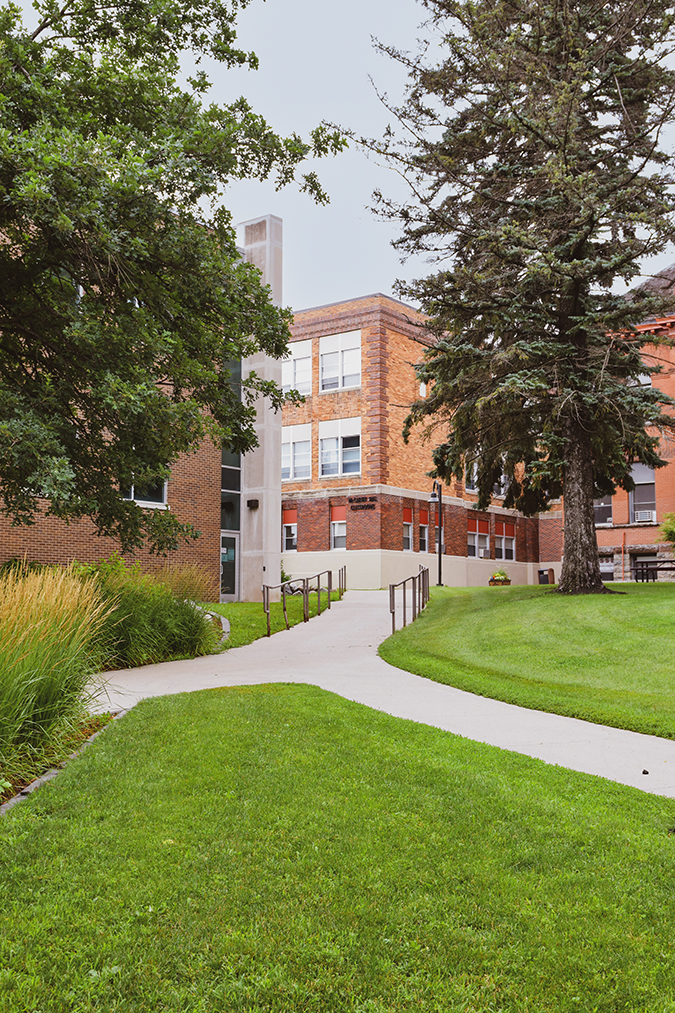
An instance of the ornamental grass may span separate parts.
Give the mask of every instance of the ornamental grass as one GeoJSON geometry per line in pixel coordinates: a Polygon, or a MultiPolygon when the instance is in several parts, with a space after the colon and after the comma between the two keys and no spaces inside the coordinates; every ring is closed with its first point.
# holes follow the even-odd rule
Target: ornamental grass
{"type": "Polygon", "coordinates": [[[46,568],[35,572],[13,568],[0,577],[0,769],[7,771],[18,763],[48,747],[49,740],[62,735],[65,727],[83,713],[87,697],[87,688],[100,660],[99,636],[104,626],[109,608],[103,603],[95,580],[75,575],[72,568],[46,568]]]}

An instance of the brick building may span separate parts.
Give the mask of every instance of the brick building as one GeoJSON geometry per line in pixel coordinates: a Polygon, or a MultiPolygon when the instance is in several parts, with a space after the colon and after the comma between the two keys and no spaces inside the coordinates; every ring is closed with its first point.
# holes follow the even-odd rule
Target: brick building
{"type": "MultiPolygon", "coordinates": [[[[296,313],[290,355],[283,366],[283,385],[305,395],[305,404],[284,408],[282,438],[282,554],[285,571],[293,575],[307,575],[347,564],[350,587],[380,587],[414,573],[421,562],[437,574],[435,548],[438,537],[435,515],[428,510],[432,487],[430,447],[416,432],[406,446],[401,436],[408,405],[421,394],[412,366],[422,355],[417,312],[398,301],[378,294],[296,313]]],[[[443,581],[458,586],[485,584],[497,565],[505,564],[514,583],[537,583],[539,569],[553,568],[560,575],[560,511],[548,513],[540,546],[540,521],[503,508],[497,495],[488,511],[478,513],[471,508],[477,499],[469,484],[457,481],[443,488],[443,581]]]]}

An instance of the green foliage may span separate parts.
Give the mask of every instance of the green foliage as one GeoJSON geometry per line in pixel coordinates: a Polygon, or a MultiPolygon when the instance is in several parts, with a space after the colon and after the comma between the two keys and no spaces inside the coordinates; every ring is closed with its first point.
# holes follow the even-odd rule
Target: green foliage
{"type": "Polygon", "coordinates": [[[219,632],[201,609],[183,595],[195,590],[195,586],[177,578],[172,586],[158,576],[142,573],[138,564],[129,567],[118,555],[91,568],[96,574],[100,592],[109,609],[101,636],[102,649],[105,653],[105,664],[108,669],[132,667],[185,657],[193,657],[210,653],[217,648],[220,638],[219,632]]]}
{"type": "MultiPolygon", "coordinates": [[[[242,453],[256,445],[254,400],[262,393],[278,408],[282,391],[253,372],[241,384],[233,382],[228,364],[259,350],[281,357],[287,345],[289,314],[272,306],[256,269],[239,258],[229,214],[217,206],[230,179],[275,177],[279,186],[291,181],[303,159],[340,150],[343,140],[321,127],[308,140],[278,137],[242,97],[225,106],[203,104],[210,85],[201,68],[181,87],[179,55],[185,52],[197,63],[205,56],[227,67],[257,60],[235,47],[234,17],[247,0],[158,0],[150,4],[114,0],[102,7],[86,0],[59,5],[51,0],[36,0],[40,24],[32,34],[22,26],[19,8],[9,2],[0,7],[0,269],[4,281],[0,306],[0,490],[3,511],[17,523],[31,524],[41,499],[49,500],[48,513],[66,519],[91,515],[101,533],[113,534],[125,549],[147,541],[155,551],[165,551],[198,533],[165,510],[144,510],[120,497],[119,489],[164,481],[179,454],[195,449],[206,435],[242,453]]],[[[319,201],[327,200],[312,171],[301,177],[301,187],[319,201]]]]}
{"type": "Polygon", "coordinates": [[[625,594],[561,599],[548,588],[527,586],[432,590],[430,604],[414,624],[396,633],[380,646],[379,653],[389,663],[402,669],[470,692],[531,708],[673,739],[675,735],[675,666],[672,649],[675,583],[613,585],[625,594]],[[476,630],[489,631],[489,635],[477,635],[476,630]]]}
{"type": "Polygon", "coordinates": [[[665,1013],[675,1001],[673,862],[675,803],[370,710],[309,686],[254,686],[146,700],[113,725],[55,780],[0,820],[3,899],[0,908],[0,1001],[7,1009],[120,1013],[230,1011],[241,1013],[560,1013],[665,1013]]]}
{"type": "Polygon", "coordinates": [[[675,544],[675,513],[667,513],[663,515],[663,522],[659,531],[659,537],[665,542],[675,544]]]}
{"type": "Polygon", "coordinates": [[[7,771],[14,767],[21,755],[38,753],[82,714],[87,698],[87,688],[101,658],[99,638],[107,617],[94,579],[78,576],[70,569],[47,568],[37,571],[15,569],[0,575],[0,768],[7,771]]]}
{"type": "Polygon", "coordinates": [[[662,145],[664,127],[674,121],[675,72],[664,58],[675,41],[671,6],[664,1],[597,5],[587,0],[424,0],[432,43],[419,59],[387,49],[409,69],[410,85],[402,108],[394,110],[409,138],[398,143],[391,132],[377,148],[410,180],[415,198],[402,206],[381,198],[380,211],[402,222],[399,250],[432,255],[442,264],[439,272],[398,289],[428,314],[427,335],[434,339],[418,372],[429,392],[413,405],[406,427],[425,423],[435,432],[434,475],[447,481],[476,467],[479,509],[487,507],[502,473],[508,478],[504,505],[532,515],[566,492],[565,560],[561,587],[594,556],[586,579],[601,590],[593,525],[592,497],[634,488],[629,470],[634,460],[659,468],[659,429],[672,429],[671,398],[639,382],[640,373],[660,373],[658,346],[645,362],[635,324],[664,309],[665,300],[640,289],[627,301],[612,286],[636,278],[642,259],[664,249],[674,229],[673,157],[662,145]],[[436,64],[427,64],[427,52],[441,54],[436,64]]]}

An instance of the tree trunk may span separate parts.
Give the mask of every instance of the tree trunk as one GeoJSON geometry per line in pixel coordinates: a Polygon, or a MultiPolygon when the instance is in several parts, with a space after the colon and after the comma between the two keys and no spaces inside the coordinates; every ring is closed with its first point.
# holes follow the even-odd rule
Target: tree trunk
{"type": "Polygon", "coordinates": [[[563,470],[564,542],[564,559],[558,592],[568,594],[585,594],[612,593],[604,584],[601,578],[595,525],[593,495],[594,483],[590,440],[585,430],[577,423],[570,423],[568,430],[568,443],[566,453],[566,461],[563,470]]]}

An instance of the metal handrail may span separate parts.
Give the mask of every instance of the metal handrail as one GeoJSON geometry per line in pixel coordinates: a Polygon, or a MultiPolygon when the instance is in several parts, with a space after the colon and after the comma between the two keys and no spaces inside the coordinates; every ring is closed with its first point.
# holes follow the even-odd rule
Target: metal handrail
{"type": "Polygon", "coordinates": [[[403,627],[407,626],[406,599],[406,585],[410,582],[412,586],[412,617],[411,622],[415,621],[420,612],[424,609],[429,600],[429,569],[420,565],[418,574],[407,578],[397,583],[390,583],[389,588],[389,602],[392,621],[392,633],[396,632],[395,619],[395,592],[398,587],[403,587],[403,627]]]}
{"type": "MultiPolygon", "coordinates": [[[[302,578],[294,578],[276,585],[262,585],[263,601],[263,607],[267,622],[267,637],[271,636],[270,615],[270,591],[280,589],[286,629],[290,629],[287,612],[286,595],[303,594],[303,622],[309,622],[309,594],[315,590],[317,594],[317,615],[321,614],[321,591],[326,589],[328,596],[327,608],[331,609],[331,596],[333,588],[333,574],[331,570],[326,570],[311,576],[302,578]],[[320,578],[327,574],[327,587],[322,588],[320,578]],[[310,583],[316,580],[316,589],[310,583]],[[292,585],[300,585],[296,589],[292,585]]],[[[346,565],[338,571],[338,593],[340,601],[346,590],[346,565]]]]}

